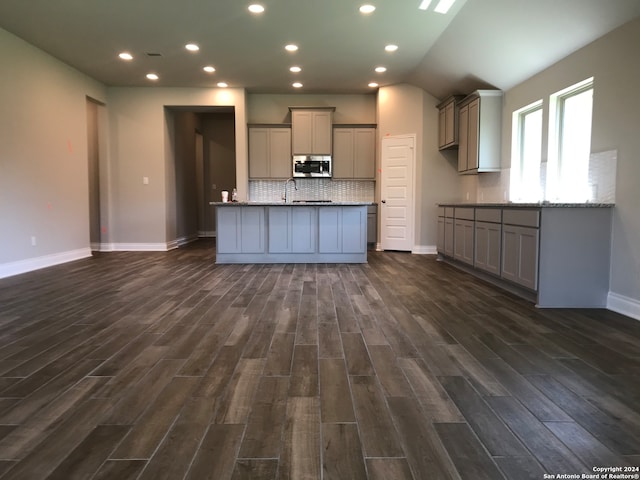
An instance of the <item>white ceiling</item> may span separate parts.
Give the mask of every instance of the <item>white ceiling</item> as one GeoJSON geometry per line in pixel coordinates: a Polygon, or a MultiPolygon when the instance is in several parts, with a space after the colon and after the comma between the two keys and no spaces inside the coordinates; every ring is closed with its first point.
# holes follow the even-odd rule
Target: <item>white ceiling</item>
{"type": "Polygon", "coordinates": [[[144,77],[151,70],[161,76],[155,85],[177,87],[212,87],[220,80],[255,93],[364,93],[373,91],[366,85],[372,80],[384,85],[407,82],[420,87],[439,98],[484,87],[508,89],[604,34],[640,15],[640,0],[458,0],[447,15],[417,9],[420,0],[366,0],[378,7],[373,14],[364,17],[357,9],[365,0],[256,0],[267,8],[263,14],[255,16],[246,11],[251,0],[105,0],[0,0],[0,26],[92,77],[110,86],[148,86],[151,82],[144,77]],[[125,50],[131,52],[136,58],[128,63],[118,59],[117,54],[125,50]],[[185,51],[184,45],[191,41],[202,47],[196,54],[185,51]],[[284,51],[286,43],[297,43],[301,49],[293,55],[284,51]],[[391,55],[383,47],[389,43],[398,44],[399,50],[391,55]],[[302,73],[293,74],[287,69],[294,64],[303,67],[302,73]],[[204,73],[201,67],[211,64],[217,69],[213,74],[204,73]],[[305,85],[301,90],[293,89],[290,84],[298,79],[305,85]],[[378,75],[373,69],[380,65],[387,67],[387,72],[378,75]],[[162,57],[149,57],[145,53],[160,53],[162,57]]]}

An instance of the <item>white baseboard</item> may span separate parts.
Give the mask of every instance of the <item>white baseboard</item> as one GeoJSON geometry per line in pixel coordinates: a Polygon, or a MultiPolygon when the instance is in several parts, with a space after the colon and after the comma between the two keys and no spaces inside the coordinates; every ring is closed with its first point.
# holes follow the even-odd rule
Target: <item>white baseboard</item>
{"type": "Polygon", "coordinates": [[[607,308],[615,312],[628,316],[637,320],[640,320],[640,300],[635,299],[611,292],[609,292],[607,299],[607,308]]]}
{"type": "Polygon", "coordinates": [[[414,254],[432,255],[436,255],[437,253],[437,247],[434,245],[415,245],[411,253],[414,254]]]}
{"type": "MultiPolygon", "coordinates": [[[[198,240],[199,236],[198,234],[188,236],[179,238],[175,241],[176,245],[177,246],[173,248],[181,247],[188,244],[198,240]]],[[[169,242],[172,243],[174,242],[169,242]]]]}
{"type": "Polygon", "coordinates": [[[177,241],[172,242],[164,243],[119,243],[101,244],[101,251],[105,252],[120,251],[137,251],[142,252],[149,251],[147,252],[156,251],[169,251],[175,242],[177,247],[177,241]]]}
{"type": "Polygon", "coordinates": [[[216,232],[214,231],[199,231],[198,233],[198,237],[201,238],[215,238],[216,236],[216,232]]]}
{"type": "Polygon", "coordinates": [[[89,257],[92,255],[91,248],[83,248],[75,250],[47,255],[8,263],[0,264],[0,278],[4,278],[32,271],[56,265],[89,257]]]}

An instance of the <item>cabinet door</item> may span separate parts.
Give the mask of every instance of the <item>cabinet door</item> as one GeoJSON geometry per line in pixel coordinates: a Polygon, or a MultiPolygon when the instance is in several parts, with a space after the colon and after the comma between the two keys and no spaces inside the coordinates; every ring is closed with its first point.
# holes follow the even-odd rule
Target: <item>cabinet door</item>
{"type": "Polygon", "coordinates": [[[334,150],[332,162],[333,162],[332,169],[333,168],[332,176],[336,179],[352,179],[354,176],[354,129],[350,128],[334,128],[334,150]]]}
{"type": "Polygon", "coordinates": [[[342,250],[342,232],[341,209],[337,207],[318,207],[318,214],[319,241],[318,250],[321,253],[340,253],[342,250]]]}
{"type": "Polygon", "coordinates": [[[269,128],[249,128],[249,178],[269,178],[269,151],[270,147],[269,136],[269,128]]]}
{"type": "Polygon", "coordinates": [[[474,222],[469,220],[462,220],[456,219],[455,222],[454,245],[454,259],[473,265],[474,257],[473,259],[474,239],[474,222]]]}
{"type": "Polygon", "coordinates": [[[445,245],[445,217],[438,217],[437,222],[437,252],[444,255],[445,245]]]}
{"type": "Polygon", "coordinates": [[[229,209],[241,210],[241,232],[240,236],[241,242],[241,253],[265,253],[265,234],[264,230],[265,224],[264,219],[265,207],[253,207],[245,206],[240,208],[232,207],[226,207],[229,209]]]}
{"type": "Polygon", "coordinates": [[[291,214],[292,207],[276,207],[268,207],[268,251],[271,253],[289,253],[292,251],[291,238],[291,214]]]}
{"type": "Polygon", "coordinates": [[[308,110],[294,110],[292,113],[292,152],[294,155],[299,154],[313,154],[312,148],[313,116],[313,112],[308,110]]]}
{"type": "Polygon", "coordinates": [[[294,253],[314,253],[316,250],[316,241],[317,235],[316,231],[317,225],[316,213],[317,209],[314,207],[291,207],[291,251],[294,253]]]}
{"type": "Polygon", "coordinates": [[[455,103],[450,101],[445,107],[445,132],[444,145],[452,145],[455,141],[455,103]]]}
{"type": "Polygon", "coordinates": [[[341,251],[344,253],[361,253],[366,251],[366,238],[367,212],[366,207],[357,207],[340,207],[341,212],[342,238],[342,247],[341,251]]]}
{"type": "Polygon", "coordinates": [[[439,109],[439,119],[438,138],[438,142],[439,148],[443,148],[446,144],[446,107],[444,107],[439,109]]]}
{"type": "Polygon", "coordinates": [[[291,128],[270,128],[270,147],[269,151],[270,169],[270,178],[275,178],[284,179],[292,176],[291,136],[291,128]]]}
{"type": "Polygon", "coordinates": [[[354,131],[354,178],[363,179],[375,179],[375,129],[371,128],[356,128],[354,131]]]}
{"type": "Polygon", "coordinates": [[[470,170],[479,168],[479,131],[480,109],[480,98],[473,100],[469,105],[467,140],[468,138],[467,148],[467,169],[470,170]]]}
{"type": "Polygon", "coordinates": [[[503,225],[502,244],[502,270],[501,274],[502,278],[509,280],[532,290],[537,290],[538,264],[539,234],[539,230],[535,228],[514,226],[510,225],[503,225]]]}
{"type": "Polygon", "coordinates": [[[240,241],[241,235],[241,207],[230,206],[228,207],[216,207],[216,251],[220,253],[241,253],[241,247],[240,241]]]}
{"type": "Polygon", "coordinates": [[[459,137],[458,160],[458,171],[463,172],[468,169],[467,165],[468,149],[469,142],[468,138],[469,120],[469,105],[461,106],[459,113],[459,137]]]}
{"type": "Polygon", "coordinates": [[[496,223],[480,222],[475,222],[475,259],[474,263],[475,267],[496,275],[500,275],[501,241],[501,224],[496,223]]]}
{"type": "Polygon", "coordinates": [[[332,117],[331,112],[325,111],[320,112],[313,112],[312,117],[312,152],[310,153],[321,155],[332,155],[332,117]]]}
{"type": "Polygon", "coordinates": [[[444,252],[446,256],[453,257],[454,255],[454,218],[445,218],[445,241],[444,252]]]}

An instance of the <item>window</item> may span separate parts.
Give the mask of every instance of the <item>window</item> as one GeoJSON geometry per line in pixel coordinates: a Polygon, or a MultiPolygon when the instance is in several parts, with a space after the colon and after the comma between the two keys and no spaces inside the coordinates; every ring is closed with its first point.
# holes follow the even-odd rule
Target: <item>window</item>
{"type": "Polygon", "coordinates": [[[540,180],[540,174],[542,143],[542,122],[543,116],[542,99],[514,112],[513,117],[512,135],[513,141],[512,150],[510,198],[515,201],[538,201],[543,198],[540,180]]]}
{"type": "Polygon", "coordinates": [[[593,94],[593,77],[555,94],[550,97],[550,111],[556,113],[549,118],[549,157],[547,171],[547,199],[556,201],[581,202],[592,200],[592,190],[589,184],[589,160],[591,148],[591,137],[593,94]]]}

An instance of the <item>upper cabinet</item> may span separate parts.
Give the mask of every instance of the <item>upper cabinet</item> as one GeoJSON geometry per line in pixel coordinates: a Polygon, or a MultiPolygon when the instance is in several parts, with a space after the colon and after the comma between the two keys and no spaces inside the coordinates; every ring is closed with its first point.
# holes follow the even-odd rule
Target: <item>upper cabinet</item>
{"type": "Polygon", "coordinates": [[[291,146],[291,129],[287,126],[250,126],[248,130],[249,134],[249,178],[264,179],[270,178],[283,179],[291,177],[292,173],[291,146]]]}
{"type": "Polygon", "coordinates": [[[290,107],[292,123],[292,155],[332,155],[332,117],[336,107],[290,107]]]}
{"type": "Polygon", "coordinates": [[[342,126],[333,128],[333,171],[332,175],[334,179],[354,179],[371,180],[375,179],[375,157],[376,129],[372,126],[342,126]]]}
{"type": "Polygon", "coordinates": [[[440,150],[457,147],[459,139],[458,134],[458,104],[462,96],[451,96],[446,99],[437,106],[439,113],[439,129],[438,144],[440,150]]]}
{"type": "Polygon", "coordinates": [[[500,171],[501,166],[500,157],[502,98],[502,92],[498,90],[479,90],[464,98],[460,103],[459,112],[459,132],[458,171],[462,174],[474,174],[482,172],[493,172],[500,171]]]}

